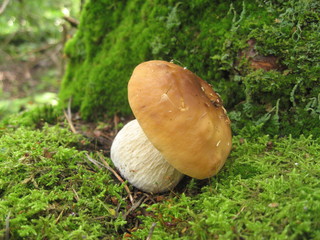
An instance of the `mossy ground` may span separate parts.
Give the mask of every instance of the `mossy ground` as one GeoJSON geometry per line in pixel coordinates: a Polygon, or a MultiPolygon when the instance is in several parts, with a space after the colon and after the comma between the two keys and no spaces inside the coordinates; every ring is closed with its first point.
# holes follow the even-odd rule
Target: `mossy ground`
{"type": "MultiPolygon", "coordinates": [[[[320,184],[319,180],[320,172],[320,141],[311,137],[272,137],[258,133],[259,127],[249,127],[242,131],[242,135],[234,137],[233,149],[225,167],[217,176],[203,181],[186,178],[172,192],[155,195],[141,193],[128,184],[132,191],[136,202],[143,198],[142,204],[131,211],[131,204],[123,185],[108,171],[88,161],[87,154],[100,162],[99,149],[87,148],[89,141],[82,136],[73,134],[62,120],[50,126],[46,121],[46,115],[52,124],[56,119],[51,111],[40,110],[12,118],[1,124],[0,135],[0,235],[9,236],[13,239],[146,239],[147,235],[152,235],[152,239],[320,239],[320,184]],[[25,119],[33,119],[32,126],[27,126],[25,119]],[[41,127],[33,123],[42,118],[41,127]],[[150,234],[150,228],[155,224],[154,231],[150,234]],[[25,122],[23,127],[20,122],[25,122]]],[[[112,166],[111,161],[105,156],[106,161],[112,166]]]]}
{"type": "MultiPolygon", "coordinates": [[[[22,114],[9,116],[0,123],[0,237],[15,239],[145,239],[149,236],[156,239],[320,239],[320,164],[319,91],[319,2],[315,0],[265,1],[227,1],[214,3],[204,0],[192,1],[188,4],[180,1],[117,1],[100,0],[87,2],[77,34],[66,46],[66,54],[69,61],[60,96],[66,103],[72,97],[72,105],[87,119],[118,113],[125,115],[130,114],[126,97],[126,84],[135,65],[149,59],[175,60],[209,81],[222,96],[228,109],[234,132],[233,149],[226,165],[217,176],[202,181],[186,178],[172,192],[155,195],[142,193],[128,184],[132,191],[136,202],[142,201],[140,205],[132,205],[123,185],[105,168],[88,160],[88,156],[101,162],[101,148],[88,142],[88,137],[72,134],[59,109],[48,107],[38,108],[22,114]],[[252,69],[254,58],[244,58],[250,49],[247,41],[255,39],[254,50],[259,58],[276,57],[275,68],[267,71],[263,69],[252,69]]],[[[104,159],[112,166],[106,154],[104,159]]]]}

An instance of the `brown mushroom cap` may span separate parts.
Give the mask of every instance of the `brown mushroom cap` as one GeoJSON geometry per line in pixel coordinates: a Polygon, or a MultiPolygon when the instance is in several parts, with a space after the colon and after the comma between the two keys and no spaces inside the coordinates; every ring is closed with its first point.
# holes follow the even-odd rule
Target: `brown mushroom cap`
{"type": "Polygon", "coordinates": [[[223,106],[220,98],[212,89],[210,85],[190,71],[184,68],[169,62],[155,60],[142,63],[135,68],[128,84],[128,93],[129,103],[135,116],[149,140],[162,154],[167,161],[175,168],[179,171],[194,178],[202,179],[210,177],[216,174],[223,166],[231,150],[232,140],[230,121],[223,106]]]}

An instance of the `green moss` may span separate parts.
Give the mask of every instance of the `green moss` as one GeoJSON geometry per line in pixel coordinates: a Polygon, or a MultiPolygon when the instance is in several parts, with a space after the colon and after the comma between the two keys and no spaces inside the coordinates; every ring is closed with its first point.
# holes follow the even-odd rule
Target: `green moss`
{"type": "Polygon", "coordinates": [[[28,110],[19,113],[8,115],[3,119],[1,119],[0,124],[0,128],[6,129],[6,126],[10,126],[14,128],[17,128],[21,126],[30,127],[39,127],[43,126],[43,124],[47,123],[52,124],[57,123],[58,119],[62,115],[62,111],[58,108],[54,106],[49,105],[45,105],[41,106],[38,106],[28,110]]]}
{"type": "Polygon", "coordinates": [[[112,236],[115,231],[126,223],[121,216],[115,216],[115,207],[110,200],[112,196],[121,204],[125,203],[121,196],[123,188],[114,183],[109,173],[89,165],[83,152],[77,151],[75,147],[79,148],[84,140],[79,136],[73,134],[65,128],[57,126],[50,127],[46,124],[42,130],[34,130],[30,128],[22,127],[15,130],[9,127],[0,131],[0,167],[1,171],[0,188],[0,236],[4,236],[7,230],[10,234],[11,239],[77,239],[81,238],[96,239],[100,236],[112,236]],[[6,222],[8,227],[4,226],[6,222]]]}
{"type": "MultiPolygon", "coordinates": [[[[60,97],[65,104],[72,96],[74,109],[79,109],[84,118],[93,119],[104,114],[118,113],[126,115],[131,113],[127,100],[126,84],[134,67],[141,62],[152,59],[172,60],[187,67],[212,84],[222,97],[228,110],[232,111],[231,116],[241,116],[241,120],[232,118],[236,134],[247,122],[255,123],[266,115],[273,114],[269,112],[278,102],[279,134],[286,134],[291,131],[292,124],[306,124],[306,117],[315,123],[320,115],[312,108],[313,116],[309,117],[310,110],[305,110],[319,93],[319,54],[320,45],[319,2],[314,0],[279,2],[267,1],[263,2],[251,0],[240,2],[225,1],[213,3],[205,0],[186,3],[179,1],[145,1],[131,0],[126,3],[110,1],[89,1],[82,15],[80,27],[75,37],[69,41],[66,50],[69,62],[62,86],[60,97]],[[278,70],[267,71],[248,68],[248,61],[241,60],[239,53],[248,48],[247,40],[255,39],[255,50],[262,56],[277,56],[278,70]]],[[[269,129],[275,127],[269,122],[264,123],[269,129]]],[[[297,129],[293,132],[297,136],[303,132],[297,129]]],[[[309,127],[307,132],[312,133],[313,129],[309,127]]]]}
{"type": "MultiPolygon", "coordinates": [[[[136,201],[144,196],[143,204],[130,212],[125,221],[123,217],[132,206],[122,185],[106,170],[87,160],[88,151],[80,150],[87,147],[85,139],[81,136],[73,134],[62,124],[51,126],[45,124],[39,129],[34,128],[39,125],[25,120],[39,115],[35,112],[30,112],[26,115],[15,116],[0,125],[0,238],[8,233],[11,239],[122,239],[130,234],[132,239],[146,239],[149,234],[152,224],[157,223],[151,239],[261,239],[318,239],[320,235],[320,222],[319,218],[320,204],[320,166],[318,162],[320,155],[320,140],[312,137],[272,137],[261,134],[264,124],[252,125],[243,128],[233,140],[233,149],[224,168],[218,175],[206,180],[184,179],[174,191],[154,196],[137,192],[129,183],[136,201]]],[[[51,114],[46,115],[42,112],[41,119],[50,119],[51,114]]],[[[99,159],[97,155],[91,153],[92,158],[99,159]]]]}
{"type": "Polygon", "coordinates": [[[101,1],[97,3],[89,2],[83,14],[79,30],[74,39],[69,42],[66,48],[66,52],[70,60],[62,87],[60,98],[66,102],[71,95],[75,99],[74,106],[80,108],[84,118],[94,118],[96,114],[106,113],[113,114],[117,112],[127,115],[130,111],[127,101],[126,90],[127,82],[134,67],[143,61],[154,59],[176,60],[196,72],[204,78],[211,80],[214,74],[214,69],[209,70],[212,66],[210,56],[221,46],[216,45],[217,39],[216,35],[225,35],[222,30],[215,32],[216,28],[221,24],[220,19],[224,21],[223,26],[227,28],[231,25],[230,20],[232,16],[227,15],[229,8],[229,3],[222,5],[211,5],[205,1],[189,5],[181,2],[171,1],[130,1],[124,6],[119,3],[115,4],[107,1],[101,1]],[[207,9],[204,14],[190,14],[190,12],[205,11],[202,9],[207,9]]]}
{"type": "Polygon", "coordinates": [[[147,236],[152,223],[157,223],[152,239],[298,239],[316,239],[320,237],[320,221],[317,216],[320,209],[320,195],[318,178],[320,170],[317,160],[319,156],[319,141],[315,141],[310,138],[301,137],[297,139],[290,138],[274,139],[264,136],[252,141],[238,138],[234,140],[235,146],[228,163],[220,174],[210,180],[207,186],[202,187],[199,194],[190,196],[188,190],[184,193],[161,203],[146,206],[149,212],[147,216],[141,216],[143,228],[134,232],[134,239],[142,239],[147,236]]]}
{"type": "Polygon", "coordinates": [[[68,43],[65,50],[69,60],[60,95],[65,105],[72,96],[72,105],[87,119],[118,113],[125,115],[130,113],[126,95],[126,85],[134,66],[143,61],[153,59],[173,60],[177,63],[187,67],[212,84],[225,101],[236,135],[233,140],[233,149],[226,165],[218,175],[207,180],[186,179],[172,192],[146,198],[144,203],[130,213],[125,221],[122,216],[132,207],[122,186],[106,171],[87,161],[85,139],[70,132],[60,124],[56,126],[48,126],[57,122],[61,113],[58,109],[46,107],[6,118],[0,125],[0,238],[9,232],[11,239],[120,239],[130,234],[132,239],[146,239],[153,223],[157,224],[152,235],[153,239],[319,239],[320,186],[319,182],[320,134],[319,43],[319,4],[317,0],[263,1],[216,1],[198,0],[188,3],[180,1],[139,0],[122,1],[100,0],[88,2],[83,12],[78,32],[68,43]],[[264,56],[277,56],[279,68],[270,71],[254,70],[249,67],[250,61],[239,57],[248,47],[248,39],[256,39],[255,50],[264,56]]]}

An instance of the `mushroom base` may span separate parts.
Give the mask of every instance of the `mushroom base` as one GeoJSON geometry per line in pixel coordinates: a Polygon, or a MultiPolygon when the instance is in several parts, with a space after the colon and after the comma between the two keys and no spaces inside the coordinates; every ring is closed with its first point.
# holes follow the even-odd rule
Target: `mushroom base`
{"type": "Polygon", "coordinates": [[[171,166],[163,157],[159,151],[153,146],[144,133],[137,120],[133,120],[125,125],[119,132],[112,143],[111,150],[111,159],[116,167],[124,178],[134,186],[146,192],[156,193],[168,191],[174,188],[182,178],[184,175],[171,166]]]}

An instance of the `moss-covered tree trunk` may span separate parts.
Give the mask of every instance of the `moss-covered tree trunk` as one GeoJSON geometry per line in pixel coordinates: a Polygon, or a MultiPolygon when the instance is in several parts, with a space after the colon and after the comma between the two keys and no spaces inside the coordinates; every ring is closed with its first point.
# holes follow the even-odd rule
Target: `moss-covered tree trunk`
{"type": "Polygon", "coordinates": [[[136,0],[120,1],[96,0],[87,2],[83,12],[78,32],[67,44],[65,51],[69,61],[60,94],[61,101],[65,104],[72,98],[73,107],[79,109],[83,118],[88,119],[118,113],[124,115],[131,114],[127,101],[127,83],[134,67],[142,61],[154,59],[172,60],[186,67],[213,85],[214,89],[221,95],[233,121],[234,131],[238,131],[249,122],[259,126],[256,130],[262,130],[272,134],[291,134],[312,133],[320,136],[320,11],[320,2],[316,0],[293,0],[281,2],[275,1],[214,1],[206,0],[190,1],[150,0],[142,1],[136,0]]]}

